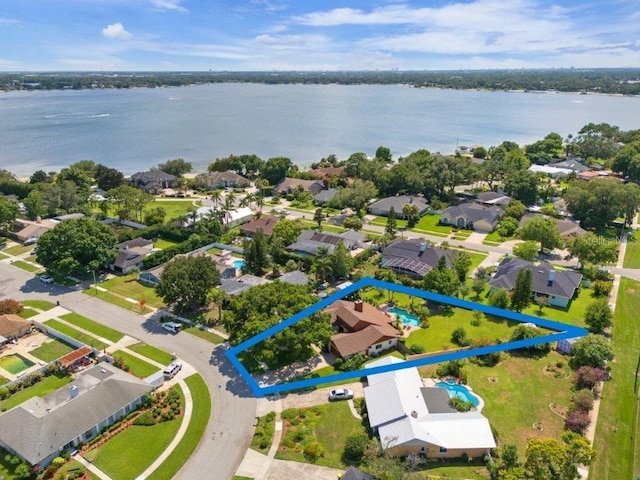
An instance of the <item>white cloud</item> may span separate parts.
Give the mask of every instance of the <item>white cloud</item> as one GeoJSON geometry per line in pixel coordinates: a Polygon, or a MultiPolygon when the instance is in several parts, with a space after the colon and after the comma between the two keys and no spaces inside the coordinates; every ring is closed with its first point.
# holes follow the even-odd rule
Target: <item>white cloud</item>
{"type": "Polygon", "coordinates": [[[130,39],[134,36],[131,33],[125,30],[123,25],[119,22],[111,24],[106,27],[102,29],[102,35],[107,38],[111,39],[126,40],[130,39]]]}
{"type": "Polygon", "coordinates": [[[184,13],[188,13],[188,10],[182,6],[181,7],[182,0],[149,0],[150,2],[155,8],[163,10],[173,10],[184,13]]]}
{"type": "Polygon", "coordinates": [[[5,18],[0,18],[0,26],[13,25],[21,24],[20,23],[20,21],[16,20],[17,19],[5,18]]]}

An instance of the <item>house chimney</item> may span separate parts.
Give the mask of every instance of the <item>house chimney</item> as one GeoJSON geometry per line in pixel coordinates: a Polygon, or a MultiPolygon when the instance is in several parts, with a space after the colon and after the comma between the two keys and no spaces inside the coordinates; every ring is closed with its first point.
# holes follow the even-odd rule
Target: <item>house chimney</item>
{"type": "Polygon", "coordinates": [[[428,245],[429,244],[425,241],[424,241],[420,243],[420,251],[423,252],[427,249],[428,245]]]}
{"type": "Polygon", "coordinates": [[[70,400],[78,396],[78,387],[75,385],[73,385],[69,387],[70,400]]]}
{"type": "Polygon", "coordinates": [[[413,418],[417,418],[418,416],[418,414],[416,410],[412,410],[411,415],[413,418]]]}
{"type": "Polygon", "coordinates": [[[550,286],[553,284],[555,277],[555,271],[554,269],[550,269],[549,271],[548,280],[548,286],[550,286]]]}
{"type": "Polygon", "coordinates": [[[356,300],[354,303],[354,307],[355,311],[363,313],[363,304],[362,300],[356,300]]]}

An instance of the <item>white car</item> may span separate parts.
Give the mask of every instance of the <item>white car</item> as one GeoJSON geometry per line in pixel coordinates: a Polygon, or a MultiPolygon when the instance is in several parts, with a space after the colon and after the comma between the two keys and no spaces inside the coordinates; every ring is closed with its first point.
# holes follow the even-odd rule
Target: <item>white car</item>
{"type": "Polygon", "coordinates": [[[344,400],[353,399],[354,393],[351,389],[341,388],[337,389],[331,391],[328,397],[329,401],[340,400],[344,400]]]}
{"type": "Polygon", "coordinates": [[[175,334],[177,333],[181,330],[182,326],[180,323],[174,322],[167,322],[162,324],[163,329],[175,334]]]}
{"type": "Polygon", "coordinates": [[[41,282],[48,284],[49,284],[53,283],[54,279],[51,276],[47,275],[43,275],[39,277],[41,282]]]}
{"type": "Polygon", "coordinates": [[[34,237],[32,237],[25,240],[26,241],[22,244],[25,246],[36,244],[38,242],[38,238],[34,237]]]}

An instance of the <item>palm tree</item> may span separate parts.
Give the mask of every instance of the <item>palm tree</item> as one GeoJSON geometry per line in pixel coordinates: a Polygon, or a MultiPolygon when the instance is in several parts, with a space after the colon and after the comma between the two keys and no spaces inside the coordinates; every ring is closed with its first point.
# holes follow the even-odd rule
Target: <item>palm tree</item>
{"type": "Polygon", "coordinates": [[[324,282],[328,274],[332,271],[331,264],[331,259],[328,253],[328,247],[319,247],[317,250],[315,259],[314,259],[311,270],[315,273],[316,282],[324,282]]]}
{"type": "Polygon", "coordinates": [[[218,190],[216,190],[211,193],[211,198],[214,203],[216,207],[218,206],[222,197],[221,192],[218,190]]]}
{"type": "Polygon", "coordinates": [[[419,214],[419,211],[417,205],[408,203],[403,206],[402,211],[404,218],[408,219],[408,224],[410,228],[414,226],[416,222],[416,218],[419,214]]]}
{"type": "Polygon", "coordinates": [[[256,204],[260,211],[261,211],[265,204],[265,201],[263,196],[262,196],[259,195],[255,197],[255,200],[256,204]]]}
{"type": "Polygon", "coordinates": [[[232,210],[234,208],[234,204],[233,199],[228,196],[225,198],[224,205],[224,209],[228,211],[228,210],[232,210]]]}
{"type": "Polygon", "coordinates": [[[225,199],[225,204],[227,201],[231,202],[232,207],[237,197],[236,198],[236,194],[232,191],[228,192],[225,199]]]}
{"type": "Polygon", "coordinates": [[[223,315],[223,309],[222,309],[224,302],[227,297],[225,292],[218,288],[213,288],[209,293],[209,301],[216,304],[218,313],[217,318],[218,323],[222,321],[223,315]]]}

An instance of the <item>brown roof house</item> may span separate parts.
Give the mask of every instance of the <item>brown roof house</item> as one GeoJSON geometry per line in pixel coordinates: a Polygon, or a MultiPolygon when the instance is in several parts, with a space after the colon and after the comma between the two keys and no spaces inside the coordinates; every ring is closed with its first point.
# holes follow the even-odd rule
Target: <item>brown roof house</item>
{"type": "Polygon", "coordinates": [[[178,177],[160,170],[152,170],[145,172],[139,172],[131,176],[131,183],[134,187],[139,188],[148,193],[157,193],[162,190],[168,188],[172,188],[178,177]]]}
{"type": "Polygon", "coordinates": [[[0,315],[0,345],[5,343],[10,340],[19,338],[30,331],[32,324],[26,320],[17,315],[11,314],[0,315]]]}
{"type": "Polygon", "coordinates": [[[314,180],[307,180],[296,178],[286,177],[274,187],[273,192],[280,194],[292,194],[300,185],[307,192],[314,196],[324,189],[324,185],[322,181],[314,180]]]}
{"type": "Polygon", "coordinates": [[[274,216],[268,215],[264,215],[240,226],[240,234],[247,236],[253,236],[258,230],[262,230],[263,234],[266,236],[271,236],[272,232],[275,225],[279,220],[279,218],[274,216]]]}
{"type": "Polygon", "coordinates": [[[443,211],[440,220],[441,224],[457,226],[461,228],[472,229],[477,232],[488,233],[493,231],[504,211],[499,206],[486,206],[476,203],[464,203],[456,206],[449,207],[443,211]]]}
{"type": "Polygon", "coordinates": [[[376,356],[381,353],[396,347],[398,339],[401,335],[397,329],[391,325],[396,319],[379,310],[372,305],[358,300],[354,302],[340,300],[327,307],[326,311],[331,314],[331,322],[334,329],[337,333],[331,337],[330,348],[333,353],[341,358],[346,359],[356,354],[361,354],[367,356],[376,356]]]}
{"type": "Polygon", "coordinates": [[[250,186],[250,181],[244,177],[231,170],[223,172],[216,171],[203,173],[196,176],[195,179],[196,184],[209,190],[231,187],[238,187],[242,188],[250,186]]]}
{"type": "Polygon", "coordinates": [[[50,219],[46,219],[35,221],[30,221],[22,219],[16,219],[14,226],[14,230],[11,235],[17,240],[21,242],[24,242],[29,239],[34,238],[38,239],[42,234],[54,228],[59,222],[50,219]]]}

